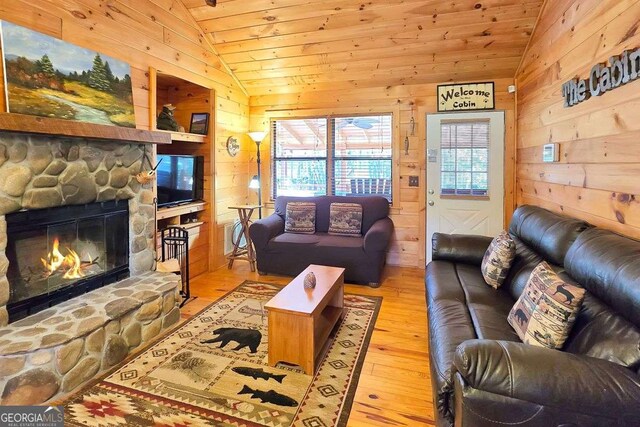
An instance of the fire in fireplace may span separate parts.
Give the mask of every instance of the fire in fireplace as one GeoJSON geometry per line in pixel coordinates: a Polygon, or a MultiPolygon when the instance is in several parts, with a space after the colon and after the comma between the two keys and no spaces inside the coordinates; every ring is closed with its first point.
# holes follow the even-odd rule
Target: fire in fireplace
{"type": "Polygon", "coordinates": [[[65,257],[59,250],[59,238],[54,238],[53,247],[52,251],[47,254],[47,259],[41,258],[41,260],[45,269],[45,274],[47,277],[57,273],[60,269],[64,271],[63,279],[73,279],[80,278],[85,276],[81,270],[82,263],[78,254],[74,250],[67,248],[68,253],[65,257]]]}
{"type": "Polygon", "coordinates": [[[23,211],[6,216],[8,237],[7,256],[9,260],[8,278],[10,287],[10,297],[7,307],[10,322],[14,321],[76,296],[124,278],[128,276],[129,230],[128,201],[113,201],[79,206],[68,206],[41,210],[23,211]]]}
{"type": "Polygon", "coordinates": [[[79,279],[94,274],[104,271],[100,266],[101,251],[93,241],[81,241],[76,239],[73,243],[65,247],[65,255],[60,250],[60,241],[58,237],[54,237],[52,248],[45,258],[41,258],[44,270],[41,274],[43,278],[49,278],[62,275],[62,280],[79,279]],[[80,254],[68,246],[73,246],[82,247],[80,254]]]}

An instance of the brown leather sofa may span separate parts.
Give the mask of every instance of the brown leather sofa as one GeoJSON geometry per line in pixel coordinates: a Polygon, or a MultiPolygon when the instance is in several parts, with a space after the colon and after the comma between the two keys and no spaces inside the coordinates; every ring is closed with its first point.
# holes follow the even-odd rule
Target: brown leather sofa
{"type": "Polygon", "coordinates": [[[311,264],[335,266],[345,268],[345,281],[367,284],[373,287],[379,286],[386,258],[386,252],[394,228],[393,223],[389,217],[389,203],[386,198],[379,196],[354,196],[285,197],[281,196],[275,200],[275,213],[252,224],[249,231],[256,251],[258,272],[263,273],[272,273],[296,276],[311,264]],[[363,207],[362,237],[328,235],[330,203],[358,203],[363,207]],[[312,202],[316,204],[316,232],[312,234],[284,233],[286,205],[290,202],[312,202]]]}
{"type": "Polygon", "coordinates": [[[484,283],[479,266],[491,239],[487,237],[437,234],[433,235],[433,261],[426,267],[426,296],[428,309],[431,373],[437,426],[516,426],[537,427],[562,426],[567,427],[640,426],[640,242],[591,226],[585,222],[557,215],[538,207],[522,206],[516,210],[509,231],[517,246],[516,258],[504,285],[496,291],[484,283]],[[531,346],[522,343],[506,320],[509,311],[521,293],[533,268],[543,260],[549,261],[565,280],[582,285],[587,291],[581,312],[562,351],[531,346]]]}

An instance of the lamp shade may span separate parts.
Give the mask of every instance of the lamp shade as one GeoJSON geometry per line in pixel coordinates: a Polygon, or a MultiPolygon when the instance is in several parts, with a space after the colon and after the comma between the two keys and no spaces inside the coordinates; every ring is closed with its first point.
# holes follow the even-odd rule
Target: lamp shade
{"type": "Polygon", "coordinates": [[[260,187],[260,182],[257,175],[254,175],[251,180],[249,184],[249,188],[252,189],[259,189],[260,187]]]}
{"type": "Polygon", "coordinates": [[[262,131],[255,131],[253,132],[249,132],[248,134],[249,136],[254,142],[259,143],[263,141],[266,135],[266,132],[262,131]]]}

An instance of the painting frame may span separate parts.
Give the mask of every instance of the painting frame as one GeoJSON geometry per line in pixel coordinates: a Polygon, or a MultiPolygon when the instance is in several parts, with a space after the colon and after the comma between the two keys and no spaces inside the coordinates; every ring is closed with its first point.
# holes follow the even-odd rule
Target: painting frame
{"type": "Polygon", "coordinates": [[[201,113],[192,113],[190,122],[189,133],[200,135],[208,135],[210,114],[206,112],[201,113]]]}
{"type": "Polygon", "coordinates": [[[0,44],[2,51],[0,60],[3,68],[4,98],[7,112],[27,115],[105,125],[133,128],[137,126],[133,96],[132,69],[129,63],[98,51],[71,43],[61,39],[6,20],[0,20],[0,44]]]}

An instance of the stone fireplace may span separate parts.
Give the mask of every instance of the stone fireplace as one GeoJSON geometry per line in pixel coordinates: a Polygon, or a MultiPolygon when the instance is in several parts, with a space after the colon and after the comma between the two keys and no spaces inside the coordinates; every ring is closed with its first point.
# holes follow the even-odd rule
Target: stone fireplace
{"type": "Polygon", "coordinates": [[[129,276],[129,214],[127,201],[114,200],[83,205],[64,206],[45,209],[22,211],[6,215],[7,229],[7,244],[6,253],[9,263],[7,274],[10,292],[7,308],[10,323],[69,299],[125,278],[129,276]]]}
{"type": "Polygon", "coordinates": [[[155,272],[155,189],[153,185],[141,186],[135,177],[139,172],[150,169],[154,162],[154,146],[112,141],[0,132],[0,392],[0,404],[37,404],[58,398],[124,359],[129,352],[150,340],[179,320],[179,276],[155,272]]]}

